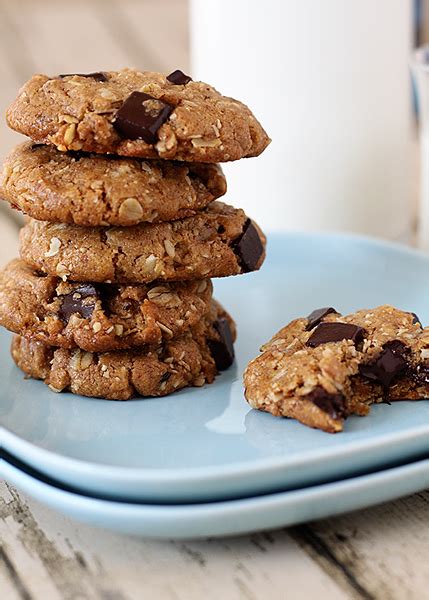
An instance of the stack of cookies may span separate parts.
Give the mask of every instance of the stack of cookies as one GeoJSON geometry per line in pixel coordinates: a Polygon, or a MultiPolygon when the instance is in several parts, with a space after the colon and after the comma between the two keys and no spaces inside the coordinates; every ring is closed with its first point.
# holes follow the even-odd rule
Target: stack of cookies
{"type": "Polygon", "coordinates": [[[212,297],[212,279],[257,270],[265,258],[265,239],[259,228],[241,211],[216,200],[226,192],[226,182],[218,162],[259,155],[270,141],[248,107],[177,71],[167,75],[125,69],[119,72],[61,75],[57,77],[34,76],[22,89],[7,113],[8,124],[32,139],[16,148],[6,161],[0,183],[0,196],[29,216],[21,232],[21,259],[13,260],[0,275],[0,324],[16,333],[12,346],[13,360],[29,376],[42,379],[55,391],[67,389],[83,395],[125,400],[135,395],[162,396],[186,386],[198,386],[212,382],[217,372],[230,366],[234,359],[235,322],[212,297]]]}

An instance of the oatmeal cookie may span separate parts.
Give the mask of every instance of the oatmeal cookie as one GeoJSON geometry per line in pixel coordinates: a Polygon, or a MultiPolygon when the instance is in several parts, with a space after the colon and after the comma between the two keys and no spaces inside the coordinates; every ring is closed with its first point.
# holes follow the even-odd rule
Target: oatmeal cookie
{"type": "Polygon", "coordinates": [[[121,285],[92,283],[63,282],[60,278],[35,272],[21,261],[15,258],[0,273],[0,325],[27,338],[30,337],[50,345],[71,348],[77,346],[84,350],[94,352],[130,348],[147,344],[155,344],[178,336],[197,324],[211,310],[212,284],[208,279],[182,282],[121,285]]]}
{"type": "Polygon", "coordinates": [[[424,329],[415,314],[384,305],[373,309],[361,310],[343,317],[332,308],[317,309],[306,318],[296,319],[277,333],[262,349],[262,354],[249,363],[244,375],[245,391],[246,398],[252,407],[269,412],[274,415],[294,418],[309,426],[331,432],[342,431],[345,418],[351,414],[366,415],[372,403],[425,399],[429,397],[429,328],[424,329]]]}
{"type": "Polygon", "coordinates": [[[5,161],[0,179],[0,197],[35,219],[86,226],[116,225],[129,226],[144,222],[156,222],[176,220],[192,215],[226,192],[226,182],[220,166],[215,164],[188,163],[156,160],[152,161],[78,152],[59,152],[52,146],[27,142],[16,147],[5,161]]]}
{"type": "Polygon", "coordinates": [[[73,150],[115,154],[131,157],[172,159],[193,162],[223,162],[259,155],[270,142],[266,133],[247,106],[236,100],[222,95],[206,83],[193,81],[187,77],[126,69],[116,72],[104,72],[85,74],[65,74],[54,77],[35,75],[22,87],[17,98],[7,111],[7,121],[11,128],[28,136],[35,141],[55,145],[60,151],[73,150]]]}
{"type": "Polygon", "coordinates": [[[194,216],[168,223],[142,224],[129,227],[94,228],[29,220],[21,232],[21,258],[34,269],[68,280],[97,282],[146,283],[156,280],[171,281],[222,277],[258,270],[265,258],[265,238],[256,224],[249,219],[241,209],[236,209],[219,202],[213,202],[208,208],[194,216]]]}
{"type": "Polygon", "coordinates": [[[231,318],[219,305],[215,304],[210,318],[200,322],[198,326],[181,336],[157,345],[137,349],[99,353],[86,352],[80,349],[57,349],[38,341],[18,336],[13,337],[11,352],[16,365],[28,376],[43,380],[54,392],[69,390],[73,393],[85,396],[98,397],[114,400],[125,400],[137,396],[164,396],[187,386],[200,386],[213,381],[218,371],[231,366],[233,359],[233,341],[235,337],[235,327],[231,318]]]}

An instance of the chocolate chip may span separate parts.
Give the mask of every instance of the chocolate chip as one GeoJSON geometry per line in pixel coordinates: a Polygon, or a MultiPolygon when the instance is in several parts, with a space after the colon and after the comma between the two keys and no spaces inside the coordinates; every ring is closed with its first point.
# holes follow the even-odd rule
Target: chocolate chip
{"type": "Polygon", "coordinates": [[[224,318],[219,318],[214,324],[215,329],[219,335],[220,340],[208,339],[207,341],[210,351],[216,364],[217,369],[220,371],[224,370],[231,366],[234,361],[234,351],[232,334],[228,320],[224,318]]]}
{"type": "Polygon", "coordinates": [[[142,139],[147,143],[152,144],[157,141],[157,132],[162,125],[168,118],[175,107],[163,101],[142,92],[131,92],[117,112],[113,124],[116,130],[123,136],[129,139],[142,139]]]}
{"type": "Polygon", "coordinates": [[[95,72],[93,73],[84,74],[80,73],[62,74],[61,74],[57,77],[61,78],[77,76],[85,78],[90,78],[96,80],[94,81],[102,82],[106,82],[108,81],[108,77],[106,73],[102,72],[95,72]]]}
{"type": "Polygon", "coordinates": [[[412,378],[417,385],[429,385],[429,365],[421,364],[416,367],[412,372],[412,378]]]}
{"type": "Polygon", "coordinates": [[[34,151],[41,147],[45,146],[45,144],[39,143],[32,143],[30,147],[30,151],[34,151]]]}
{"type": "Polygon", "coordinates": [[[352,340],[355,344],[360,343],[363,339],[365,332],[363,328],[352,324],[335,322],[322,322],[317,327],[307,341],[306,346],[315,347],[321,344],[332,342],[338,342],[347,339],[352,340]]]}
{"type": "Polygon", "coordinates": [[[422,324],[419,318],[415,313],[412,312],[410,313],[413,317],[412,323],[415,324],[419,324],[422,328],[422,324]]]}
{"type": "Polygon", "coordinates": [[[316,309],[310,313],[307,317],[308,321],[309,321],[306,327],[306,331],[309,331],[318,325],[319,325],[323,318],[329,314],[333,313],[338,314],[334,308],[330,307],[323,307],[325,308],[316,309]]]}
{"type": "Polygon", "coordinates": [[[346,417],[346,408],[344,396],[340,393],[333,394],[328,392],[323,388],[319,386],[317,387],[309,394],[305,398],[309,400],[324,412],[328,414],[332,418],[336,420],[346,417]]]}
{"type": "Polygon", "coordinates": [[[180,70],[175,70],[166,77],[166,78],[170,83],[178,85],[185,85],[191,81],[192,81],[192,78],[185,74],[180,70]]]}
{"type": "Polygon", "coordinates": [[[98,293],[95,287],[90,284],[82,284],[71,292],[63,296],[62,297],[62,304],[59,313],[59,317],[63,322],[67,323],[72,315],[77,313],[83,318],[91,318],[95,305],[94,303],[83,303],[84,299],[91,297],[98,298],[98,293]]]}
{"type": "Polygon", "coordinates": [[[408,367],[408,362],[404,356],[407,350],[404,344],[398,340],[385,343],[380,354],[372,361],[366,364],[359,365],[359,371],[362,376],[381,385],[385,388],[388,388],[396,377],[402,373],[408,367]]]}
{"type": "Polygon", "coordinates": [[[233,242],[232,247],[239,259],[243,273],[254,271],[258,264],[259,260],[263,254],[264,248],[259,234],[256,228],[249,218],[244,225],[242,234],[233,242]]]}

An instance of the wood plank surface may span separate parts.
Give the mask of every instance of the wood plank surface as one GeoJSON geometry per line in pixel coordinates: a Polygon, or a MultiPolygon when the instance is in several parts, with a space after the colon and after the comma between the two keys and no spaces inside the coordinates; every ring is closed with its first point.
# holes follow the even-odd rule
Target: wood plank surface
{"type": "MultiPolygon", "coordinates": [[[[223,599],[318,600],[329,599],[424,600],[429,596],[429,491],[370,509],[285,530],[224,539],[193,542],[163,542],[125,536],[79,524],[41,505],[3,482],[0,486],[0,600],[91,599],[122,600],[135,599],[178,600],[223,599]]],[[[0,0],[0,110],[1,114],[16,94],[18,88],[32,73],[85,72],[129,66],[166,71],[181,66],[185,71],[189,64],[187,42],[187,5],[185,0],[37,0],[0,0]]],[[[18,215],[2,205],[0,211],[0,266],[17,254],[18,215]]],[[[0,129],[0,161],[20,138],[3,125],[0,129]]]]}
{"type": "Polygon", "coordinates": [[[427,554],[429,547],[429,491],[370,509],[289,529],[218,540],[165,542],[129,537],[79,524],[41,505],[3,483],[0,487],[0,554],[3,562],[0,577],[10,589],[24,597],[20,591],[26,590],[30,598],[176,598],[181,600],[229,598],[273,599],[342,598],[396,600],[426,598],[429,581],[427,554]]]}

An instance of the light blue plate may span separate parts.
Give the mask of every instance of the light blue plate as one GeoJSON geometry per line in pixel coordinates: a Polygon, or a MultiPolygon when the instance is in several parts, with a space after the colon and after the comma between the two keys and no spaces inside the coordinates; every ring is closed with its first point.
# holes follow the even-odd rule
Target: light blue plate
{"type": "Polygon", "coordinates": [[[192,538],[234,535],[286,526],[327,517],[363,508],[429,488],[429,458],[398,467],[355,478],[298,490],[259,496],[251,498],[201,504],[175,505],[135,504],[91,498],[64,490],[44,482],[5,461],[0,461],[0,475],[27,494],[72,518],[97,526],[133,535],[161,538],[192,538]]]}
{"type": "Polygon", "coordinates": [[[321,306],[332,305],[342,312],[389,303],[418,314],[424,324],[429,324],[429,256],[403,247],[352,236],[290,234],[270,236],[267,262],[259,273],[216,281],[216,294],[238,322],[237,364],[220,376],[213,385],[180,392],[164,399],[139,399],[123,403],[52,393],[42,382],[27,381],[13,365],[8,353],[9,335],[2,332],[0,339],[0,422],[3,426],[2,439],[6,449],[23,461],[59,481],[92,494],[152,502],[185,502],[234,498],[330,481],[411,460],[429,449],[429,401],[374,406],[369,417],[348,419],[344,433],[333,435],[309,429],[298,423],[250,410],[243,397],[242,372],[249,359],[257,355],[259,346],[288,321],[321,306]]]}

